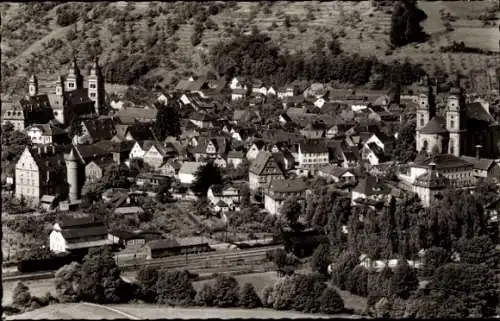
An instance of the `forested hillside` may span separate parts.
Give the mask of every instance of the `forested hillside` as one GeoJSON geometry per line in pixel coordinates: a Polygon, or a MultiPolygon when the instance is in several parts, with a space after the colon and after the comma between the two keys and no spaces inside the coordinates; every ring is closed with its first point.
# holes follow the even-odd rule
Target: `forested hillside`
{"type": "MultiPolygon", "coordinates": [[[[307,78],[332,79],[342,82],[353,72],[356,76],[348,82],[358,85],[385,68],[373,63],[376,59],[390,66],[396,60],[403,62],[407,58],[431,70],[437,65],[449,72],[455,69],[483,68],[496,62],[497,57],[485,54],[442,53],[434,47],[443,44],[450,45],[455,41],[454,32],[463,31],[463,21],[494,21],[498,11],[492,0],[475,2],[475,10],[464,9],[453,14],[462,25],[453,31],[440,30],[440,23],[446,16],[441,9],[437,15],[435,2],[417,2],[428,16],[422,23],[424,31],[430,35],[430,40],[422,44],[412,44],[399,48],[391,48],[390,34],[393,5],[369,1],[351,2],[261,2],[128,2],[66,3],[51,2],[23,3],[1,3],[2,33],[2,96],[18,93],[24,86],[27,75],[34,71],[42,78],[54,79],[57,72],[64,72],[73,55],[77,56],[85,73],[90,58],[97,54],[104,67],[107,82],[140,85],[147,87],[170,84],[190,73],[217,72],[218,67],[225,64],[231,65],[231,61],[214,62],[211,49],[221,41],[226,41],[257,31],[269,37],[268,47],[283,59],[279,61],[262,61],[262,68],[255,66],[262,73],[269,71],[268,67],[280,69],[295,64],[299,67],[304,59],[314,64],[316,71],[306,66],[307,78]],[[322,71],[343,65],[347,58],[358,70],[322,71]],[[351,58],[352,53],[359,54],[360,58],[351,58]],[[486,12],[495,17],[482,17],[486,12]],[[337,56],[341,49],[346,54],[337,56]],[[285,59],[291,55],[293,59],[285,59]]],[[[483,26],[482,32],[488,32],[495,24],[483,26]]],[[[496,50],[484,41],[484,50],[496,50]]],[[[287,75],[278,75],[276,79],[288,80],[287,75]]],[[[218,45],[219,51],[225,45],[218,45]]],[[[447,3],[438,2],[443,7],[447,3]]]]}

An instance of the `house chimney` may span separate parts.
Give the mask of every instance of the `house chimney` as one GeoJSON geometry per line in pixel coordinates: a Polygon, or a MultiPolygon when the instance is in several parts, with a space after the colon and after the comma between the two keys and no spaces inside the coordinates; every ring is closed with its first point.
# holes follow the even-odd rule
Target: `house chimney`
{"type": "Polygon", "coordinates": [[[482,145],[477,145],[475,146],[476,150],[476,159],[479,159],[480,157],[480,150],[482,147],[482,145]]]}
{"type": "Polygon", "coordinates": [[[429,163],[430,169],[432,171],[434,171],[436,167],[436,163],[433,161],[429,163]]]}

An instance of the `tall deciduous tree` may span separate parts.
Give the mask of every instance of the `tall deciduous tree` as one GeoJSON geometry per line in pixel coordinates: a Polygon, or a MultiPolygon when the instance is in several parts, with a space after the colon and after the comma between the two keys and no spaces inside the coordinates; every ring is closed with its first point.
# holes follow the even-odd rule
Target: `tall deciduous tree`
{"type": "Polygon", "coordinates": [[[419,282],[416,273],[413,268],[410,267],[406,259],[399,259],[398,265],[393,274],[391,280],[391,284],[390,288],[391,294],[406,300],[418,287],[419,282]]]}
{"type": "Polygon", "coordinates": [[[198,196],[206,196],[209,188],[212,185],[222,184],[223,181],[220,169],[211,162],[208,162],[207,164],[199,168],[195,175],[195,180],[192,189],[198,196]]]}
{"type": "Polygon", "coordinates": [[[91,249],[81,265],[81,278],[77,288],[77,293],[80,298],[85,301],[99,303],[119,303],[127,300],[131,296],[125,283],[120,276],[120,272],[112,253],[107,247],[103,249],[91,249]]]}
{"type": "Polygon", "coordinates": [[[31,296],[29,288],[23,283],[22,282],[18,282],[15,287],[13,292],[12,301],[15,306],[20,307],[26,307],[29,303],[31,300],[31,296]]]}
{"type": "Polygon", "coordinates": [[[192,304],[196,294],[196,292],[193,286],[187,271],[161,271],[157,283],[157,302],[160,303],[176,306],[184,306],[192,304]]]}
{"type": "Polygon", "coordinates": [[[238,283],[236,279],[232,276],[223,275],[219,275],[216,279],[213,288],[214,301],[213,302],[215,306],[222,307],[237,307],[239,303],[239,294],[240,288],[238,283]]]}
{"type": "Polygon", "coordinates": [[[427,35],[423,31],[422,27],[420,26],[420,22],[426,18],[425,13],[416,6],[416,0],[411,1],[398,1],[395,5],[392,14],[391,22],[390,39],[391,44],[396,47],[403,46],[409,43],[425,41],[427,39],[427,35]]]}
{"type": "Polygon", "coordinates": [[[332,264],[332,260],[330,252],[330,248],[328,244],[320,244],[315,250],[312,256],[311,265],[313,271],[316,271],[324,275],[328,274],[327,273],[328,267],[331,262],[332,264]]]}
{"type": "Polygon", "coordinates": [[[141,297],[144,301],[148,303],[152,303],[156,302],[157,290],[156,286],[159,276],[159,272],[157,268],[150,266],[145,266],[138,271],[137,276],[137,281],[139,284],[139,288],[141,297]]]}
{"type": "Polygon", "coordinates": [[[179,108],[178,103],[170,101],[166,104],[163,104],[159,102],[154,104],[157,111],[156,122],[154,127],[157,138],[162,141],[168,136],[172,136],[177,137],[181,134],[180,123],[179,108]]]}
{"type": "Polygon", "coordinates": [[[294,225],[296,224],[298,219],[302,212],[302,205],[296,198],[290,197],[283,202],[283,204],[280,210],[282,216],[286,218],[290,225],[294,225]]]}
{"type": "Polygon", "coordinates": [[[453,295],[463,301],[465,306],[469,312],[469,316],[480,317],[490,317],[496,314],[496,308],[499,303],[499,283],[494,272],[484,265],[457,263],[449,263],[438,268],[429,283],[428,288],[431,292],[435,292],[447,296],[453,295]]]}
{"type": "Polygon", "coordinates": [[[253,284],[249,283],[245,283],[239,294],[239,304],[241,307],[248,308],[257,308],[262,306],[261,300],[260,299],[256,292],[254,287],[253,284]]]}
{"type": "Polygon", "coordinates": [[[55,274],[54,282],[58,298],[62,303],[69,302],[77,302],[79,299],[77,291],[81,278],[81,265],[76,262],[72,262],[72,263],[64,266],[59,269],[55,274]]]}
{"type": "Polygon", "coordinates": [[[496,249],[496,245],[491,241],[490,236],[484,235],[482,236],[477,236],[473,238],[469,239],[462,238],[458,243],[457,249],[459,253],[460,257],[460,262],[472,264],[478,264],[485,263],[489,268],[494,269],[498,268],[500,265],[500,251],[496,249]]]}
{"type": "Polygon", "coordinates": [[[340,295],[331,287],[327,287],[323,292],[319,299],[320,305],[320,312],[327,314],[335,314],[343,312],[344,308],[344,302],[340,295]]]}

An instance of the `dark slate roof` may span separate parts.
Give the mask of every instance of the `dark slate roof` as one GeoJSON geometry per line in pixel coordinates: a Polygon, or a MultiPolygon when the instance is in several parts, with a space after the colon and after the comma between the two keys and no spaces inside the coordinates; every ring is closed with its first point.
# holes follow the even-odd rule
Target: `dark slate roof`
{"type": "Polygon", "coordinates": [[[111,139],[116,133],[116,131],[113,120],[108,118],[103,119],[97,119],[87,120],[83,121],[84,126],[88,130],[90,137],[94,140],[104,140],[111,139]]]}
{"type": "Polygon", "coordinates": [[[56,149],[54,154],[51,151],[46,154],[43,151],[41,155],[36,147],[31,149],[30,152],[38,167],[39,167],[39,171],[44,172],[48,171],[51,172],[56,172],[65,173],[66,168],[63,153],[70,149],[65,146],[58,147],[52,146],[56,149]]]}
{"type": "Polygon", "coordinates": [[[432,157],[424,157],[420,156],[415,160],[414,165],[416,166],[428,168],[432,162],[434,162],[437,170],[438,169],[444,168],[465,167],[473,166],[470,162],[450,154],[439,154],[432,157]]]}
{"type": "Polygon", "coordinates": [[[243,159],[244,157],[244,153],[240,151],[230,151],[227,156],[227,158],[239,158],[243,159]]]}
{"type": "Polygon", "coordinates": [[[365,178],[361,179],[359,183],[355,188],[353,191],[367,195],[389,194],[390,190],[387,185],[382,182],[383,181],[378,181],[376,177],[372,176],[368,176],[365,178]]]}
{"type": "Polygon", "coordinates": [[[280,193],[292,193],[305,191],[307,187],[305,182],[301,179],[290,179],[288,180],[284,179],[281,179],[277,180],[273,180],[270,184],[269,190],[272,191],[280,193]]]}
{"type": "MultiPolygon", "coordinates": [[[[44,136],[45,135],[50,136],[63,135],[67,135],[67,133],[62,129],[52,124],[32,124],[30,127],[35,127],[41,130],[44,136]]],[[[30,128],[28,127],[28,128],[25,129],[26,131],[30,128]]]]}
{"type": "Polygon", "coordinates": [[[377,157],[382,158],[383,158],[384,154],[384,150],[381,148],[375,143],[369,143],[367,146],[377,157]]]}
{"type": "Polygon", "coordinates": [[[475,169],[483,170],[485,171],[489,170],[491,166],[495,163],[495,160],[493,159],[479,158],[467,156],[461,156],[462,159],[469,163],[473,164],[475,169]]]}
{"type": "Polygon", "coordinates": [[[156,108],[123,108],[114,115],[123,123],[128,123],[132,124],[136,122],[136,120],[145,119],[152,121],[156,119],[157,112],[156,108]]]}
{"type": "Polygon", "coordinates": [[[81,157],[81,161],[85,163],[92,159],[109,155],[109,154],[113,152],[111,150],[103,149],[102,145],[95,143],[97,144],[76,145],[75,148],[77,149],[78,153],[81,157]]]}
{"type": "Polygon", "coordinates": [[[101,226],[96,226],[79,228],[63,229],[61,233],[63,233],[62,234],[66,240],[84,237],[95,236],[106,235],[107,233],[106,227],[103,225],[101,226]]]}
{"type": "Polygon", "coordinates": [[[425,134],[439,134],[448,132],[445,126],[445,121],[444,117],[436,116],[435,115],[420,131],[420,133],[425,134]]]}
{"type": "Polygon", "coordinates": [[[91,215],[78,216],[64,215],[58,221],[59,226],[64,229],[65,228],[90,227],[88,226],[98,226],[103,224],[102,222],[91,215]]]}
{"type": "Polygon", "coordinates": [[[328,153],[328,148],[326,144],[320,140],[315,141],[311,140],[306,141],[302,142],[299,145],[302,153],[315,153],[313,154],[322,153],[328,153]]]}
{"type": "Polygon", "coordinates": [[[484,109],[480,102],[472,102],[474,103],[467,104],[466,107],[466,114],[467,118],[481,121],[489,123],[493,123],[495,121],[493,117],[484,109]]]}
{"type": "Polygon", "coordinates": [[[216,148],[216,153],[222,155],[226,154],[227,148],[227,143],[225,137],[201,137],[198,143],[198,144],[193,151],[194,153],[198,153],[202,154],[206,153],[207,145],[208,147],[209,142],[212,142],[216,148]]]}
{"type": "Polygon", "coordinates": [[[162,239],[158,240],[153,240],[147,243],[147,246],[152,250],[159,250],[173,248],[179,247],[181,245],[174,239],[162,239]]]}
{"type": "Polygon", "coordinates": [[[76,106],[82,104],[93,103],[93,102],[88,96],[88,89],[86,88],[80,88],[75,90],[67,92],[64,92],[64,98],[66,102],[69,106],[76,106]]]}
{"type": "Polygon", "coordinates": [[[343,175],[348,172],[349,172],[355,175],[355,172],[349,168],[341,167],[337,166],[333,164],[330,164],[320,169],[321,172],[331,175],[335,177],[339,177],[343,175]]]}
{"type": "Polygon", "coordinates": [[[29,96],[20,100],[20,104],[23,109],[38,108],[51,108],[48,96],[46,94],[42,94],[42,95],[33,96],[29,96]]]}

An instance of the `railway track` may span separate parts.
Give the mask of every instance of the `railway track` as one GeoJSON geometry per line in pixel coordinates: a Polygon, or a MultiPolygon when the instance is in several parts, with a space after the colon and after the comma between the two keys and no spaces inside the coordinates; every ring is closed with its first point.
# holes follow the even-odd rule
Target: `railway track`
{"type": "MultiPolygon", "coordinates": [[[[212,252],[197,254],[193,254],[186,256],[175,256],[164,259],[152,260],[145,260],[135,263],[119,264],[121,271],[128,272],[136,270],[143,266],[150,266],[159,267],[167,269],[176,269],[185,268],[191,271],[197,271],[204,272],[213,269],[219,270],[225,267],[233,267],[239,265],[263,262],[266,258],[265,253],[270,249],[280,248],[278,246],[271,246],[262,248],[221,253],[217,252],[212,252]]],[[[25,273],[20,273],[2,277],[3,281],[7,282],[33,280],[48,279],[53,278],[55,271],[43,271],[45,272],[25,273]]]]}

